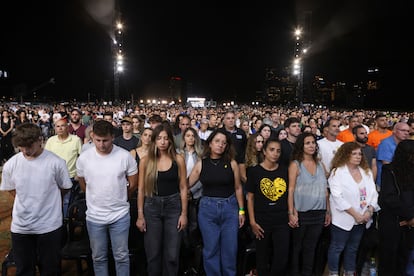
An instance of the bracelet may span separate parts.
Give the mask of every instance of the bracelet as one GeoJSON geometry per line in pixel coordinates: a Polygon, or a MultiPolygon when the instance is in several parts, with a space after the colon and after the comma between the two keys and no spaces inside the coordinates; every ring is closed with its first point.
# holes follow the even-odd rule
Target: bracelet
{"type": "Polygon", "coordinates": [[[287,214],[290,215],[294,215],[294,212],[288,211],[287,214]]]}
{"type": "Polygon", "coordinates": [[[240,211],[244,211],[244,207],[240,207],[239,210],[240,211]]]}
{"type": "Polygon", "coordinates": [[[243,210],[239,210],[239,215],[245,215],[245,211],[243,210]]]}

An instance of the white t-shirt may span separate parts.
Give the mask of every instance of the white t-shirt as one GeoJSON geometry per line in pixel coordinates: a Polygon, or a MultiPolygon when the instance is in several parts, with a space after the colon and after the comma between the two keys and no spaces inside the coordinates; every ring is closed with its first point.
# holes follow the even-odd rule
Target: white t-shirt
{"type": "Polygon", "coordinates": [[[317,141],[319,148],[319,156],[321,160],[321,161],[324,165],[326,170],[330,171],[331,167],[331,162],[334,156],[338,149],[343,143],[342,141],[337,140],[333,142],[325,138],[324,138],[317,141]]]}
{"type": "Polygon", "coordinates": [[[55,230],[62,226],[63,221],[61,193],[60,188],[69,190],[72,186],[65,160],[46,150],[44,150],[37,158],[30,160],[26,159],[21,152],[16,154],[6,162],[3,168],[2,179],[0,189],[4,191],[12,190],[16,190],[16,196],[14,202],[12,215],[11,232],[23,234],[44,234],[55,230]]]}
{"type": "Polygon", "coordinates": [[[77,170],[77,175],[84,178],[86,183],[86,196],[87,210],[86,212],[87,220],[99,224],[110,224],[125,216],[129,211],[130,206],[128,202],[128,185],[127,176],[137,174],[138,170],[136,161],[129,152],[113,144],[113,150],[107,155],[102,155],[96,152],[96,148],[91,148],[83,152],[79,157],[76,164],[77,170]]]}

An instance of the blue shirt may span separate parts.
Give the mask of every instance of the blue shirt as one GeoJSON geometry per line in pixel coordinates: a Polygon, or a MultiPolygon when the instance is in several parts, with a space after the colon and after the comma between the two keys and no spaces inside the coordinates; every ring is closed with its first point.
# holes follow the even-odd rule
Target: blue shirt
{"type": "Polygon", "coordinates": [[[377,149],[377,177],[376,182],[377,186],[381,187],[381,180],[382,164],[383,166],[382,161],[387,161],[385,162],[391,163],[397,145],[393,135],[391,135],[381,141],[377,149]]]}

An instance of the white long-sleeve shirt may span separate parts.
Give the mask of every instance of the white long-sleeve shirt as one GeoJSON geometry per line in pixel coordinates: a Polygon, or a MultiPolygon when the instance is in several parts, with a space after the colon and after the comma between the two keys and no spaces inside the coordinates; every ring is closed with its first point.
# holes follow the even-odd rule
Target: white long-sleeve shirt
{"type": "MultiPolygon", "coordinates": [[[[378,195],[371,171],[367,174],[362,168],[359,168],[362,176],[362,179],[358,184],[351,175],[346,165],[331,172],[328,182],[330,190],[330,204],[332,216],[332,224],[347,231],[351,230],[356,223],[355,219],[345,211],[351,207],[359,213],[362,214],[367,210],[368,206],[372,206],[376,212],[380,209],[377,201],[378,199],[378,195]]],[[[366,226],[368,228],[372,221],[369,221],[366,226]]]]}

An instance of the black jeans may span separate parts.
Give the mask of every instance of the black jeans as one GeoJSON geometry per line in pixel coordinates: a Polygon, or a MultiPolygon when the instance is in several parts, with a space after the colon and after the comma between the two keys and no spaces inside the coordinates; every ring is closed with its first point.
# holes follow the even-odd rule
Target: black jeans
{"type": "Polygon", "coordinates": [[[255,240],[256,244],[256,268],[259,276],[283,275],[287,275],[288,258],[290,235],[290,229],[287,223],[286,224],[273,226],[271,229],[264,229],[264,238],[255,240]]]}
{"type": "Polygon", "coordinates": [[[177,275],[179,266],[180,247],[182,240],[182,231],[177,231],[178,220],[181,213],[181,201],[180,194],[179,193],[168,196],[161,196],[145,197],[144,210],[147,231],[145,232],[144,237],[145,250],[147,258],[147,265],[148,275],[177,275]]]}
{"type": "Polygon", "coordinates": [[[48,233],[42,234],[25,234],[11,233],[13,251],[14,255],[13,255],[16,265],[16,276],[33,276],[36,272],[36,264],[39,268],[40,275],[45,276],[60,275],[61,267],[61,257],[60,257],[62,233],[62,227],[48,233]]]}
{"type": "Polygon", "coordinates": [[[323,229],[323,224],[314,224],[306,225],[306,224],[292,230],[292,257],[291,261],[292,275],[296,275],[311,276],[313,271],[314,260],[316,248],[323,229]]]}

